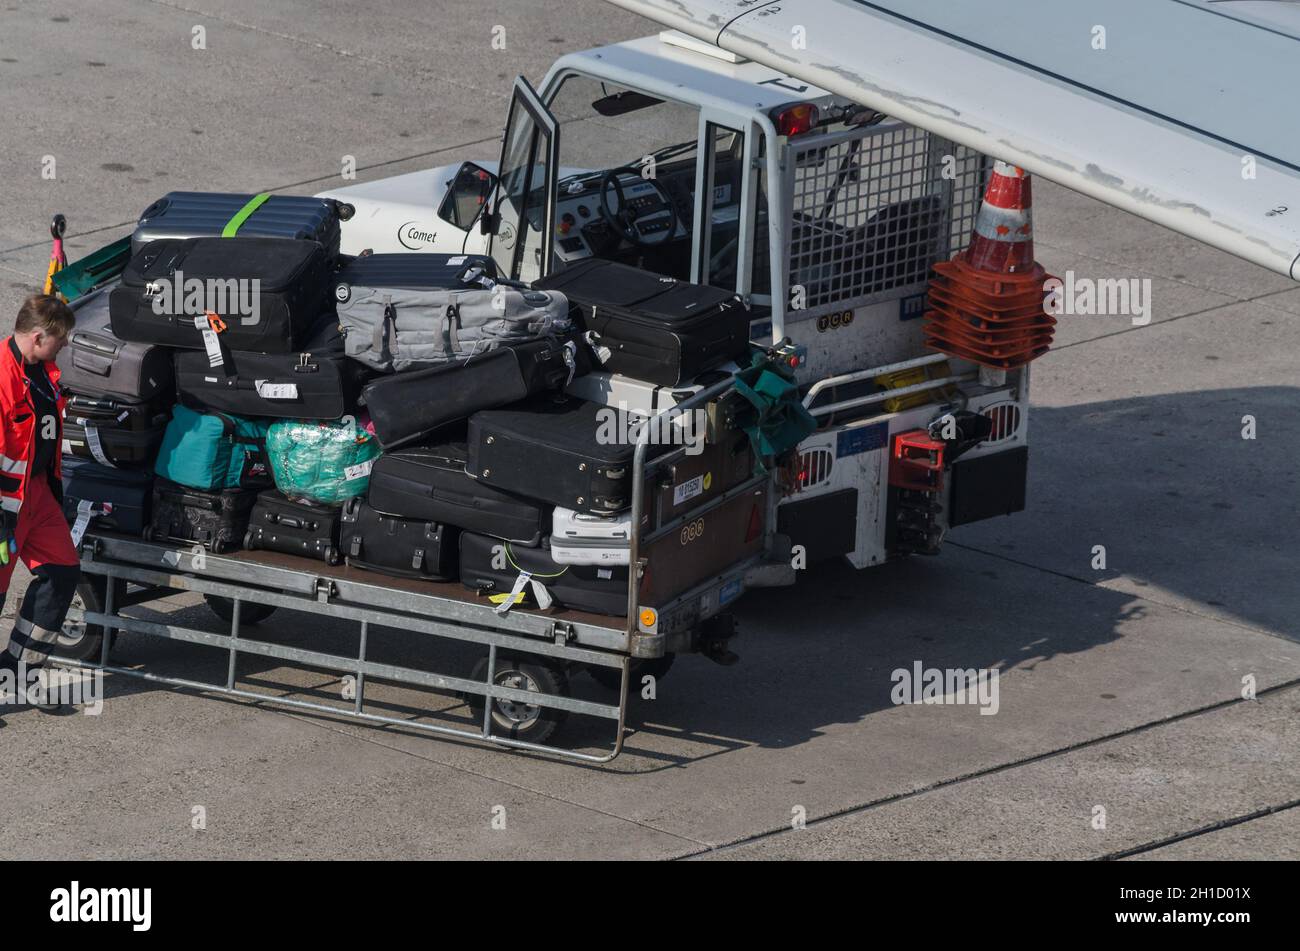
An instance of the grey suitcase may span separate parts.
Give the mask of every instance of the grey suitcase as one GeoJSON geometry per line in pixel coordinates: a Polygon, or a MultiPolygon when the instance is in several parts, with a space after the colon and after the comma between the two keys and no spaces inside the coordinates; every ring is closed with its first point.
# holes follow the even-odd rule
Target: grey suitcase
{"type": "Polygon", "coordinates": [[[370,287],[349,283],[346,301],[336,294],[337,310],[347,355],[381,371],[394,371],[461,361],[504,345],[526,343],[544,336],[557,336],[571,330],[568,300],[560,293],[519,290],[501,285],[491,289],[370,287]]]}
{"type": "MultiPolygon", "coordinates": [[[[221,237],[227,225],[255,196],[251,194],[200,192],[171,192],[153,203],[142,213],[132,236],[132,255],[136,254],[150,241],[169,238],[221,237]]],[[[329,257],[335,258],[339,255],[341,233],[340,222],[351,217],[353,207],[331,199],[286,195],[271,195],[236,229],[240,237],[267,237],[314,240],[324,247],[329,257]]]]}
{"type": "Polygon", "coordinates": [[[56,357],[61,376],[60,383],[66,389],[86,395],[130,402],[148,401],[173,391],[173,369],[171,352],[167,348],[152,344],[121,341],[112,332],[109,310],[109,298],[116,281],[76,300],[70,305],[76,317],[76,324],[69,338],[69,342],[56,357]]]}

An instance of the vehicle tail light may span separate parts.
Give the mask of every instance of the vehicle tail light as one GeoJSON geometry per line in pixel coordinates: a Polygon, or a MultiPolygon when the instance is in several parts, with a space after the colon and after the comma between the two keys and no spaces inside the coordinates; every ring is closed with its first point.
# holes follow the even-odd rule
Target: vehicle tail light
{"type": "Polygon", "coordinates": [[[819,122],[819,111],[816,105],[809,103],[800,103],[784,107],[773,116],[774,124],[778,135],[788,137],[799,135],[809,131],[819,122]]]}

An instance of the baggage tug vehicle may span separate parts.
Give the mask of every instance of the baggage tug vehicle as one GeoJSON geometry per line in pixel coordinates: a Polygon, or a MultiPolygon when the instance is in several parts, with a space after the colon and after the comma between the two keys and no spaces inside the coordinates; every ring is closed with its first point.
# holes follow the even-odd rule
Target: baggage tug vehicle
{"type": "MultiPolygon", "coordinates": [[[[678,33],[669,33],[562,57],[536,92],[522,77],[516,80],[499,162],[463,163],[324,192],[355,211],[342,223],[341,252],[488,254],[503,277],[523,283],[551,282],[578,263],[598,258],[733,293],[753,311],[749,339],[792,373],[816,428],[777,469],[722,473],[724,462],[693,463],[686,444],[650,453],[649,437],[670,427],[642,426],[634,457],[626,560],[631,569],[624,617],[494,606],[455,583],[409,582],[264,551],[219,553],[88,528],[83,541],[82,617],[65,631],[63,655],[123,673],[260,701],[267,696],[237,687],[236,658],[249,653],[352,675],[356,693],[348,707],[284,697],[274,702],[599,763],[621,752],[629,696],[645,673],[664,674],[676,654],[696,652],[730,664],[731,608],[748,587],[795,584],[801,567],[839,557],[862,569],[908,553],[936,554],[949,527],[1024,508],[1029,368],[993,369],[927,348],[923,320],[932,268],[967,246],[993,165],[984,155],[678,33]],[[108,666],[109,631],[124,630],[228,650],[230,661],[225,683],[204,683],[108,666]],[[469,676],[439,674],[367,660],[366,640],[373,625],[479,644],[487,653],[469,676]],[[359,653],[347,658],[255,639],[240,624],[262,620],[279,606],[359,623],[359,653]],[[410,720],[365,709],[368,678],[461,693],[475,717],[470,727],[410,720]],[[120,611],[181,589],[201,593],[231,627],[227,636],[128,617],[120,611]],[[547,743],[567,714],[615,721],[613,747],[596,755],[547,743]],[[616,705],[574,698],[567,680],[579,668],[619,691],[616,705]]],[[[599,370],[571,379],[569,393],[643,418],[699,412],[715,448],[738,435],[726,422],[736,382],[725,370],[662,386],[599,370]]]]}

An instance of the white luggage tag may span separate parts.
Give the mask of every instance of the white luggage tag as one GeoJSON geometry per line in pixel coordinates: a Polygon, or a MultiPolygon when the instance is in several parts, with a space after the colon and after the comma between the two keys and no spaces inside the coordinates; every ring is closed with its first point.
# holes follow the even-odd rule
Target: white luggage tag
{"type": "Polygon", "coordinates": [[[112,503],[105,502],[97,504],[89,500],[80,500],[77,507],[77,515],[71,530],[71,535],[74,547],[79,547],[82,539],[91,519],[97,516],[111,514],[112,508],[112,503]]]}
{"type": "Polygon", "coordinates": [[[201,331],[205,350],[209,361],[210,367],[215,368],[223,365],[224,361],[217,333],[212,327],[208,315],[204,314],[193,319],[194,326],[201,331]]]}
{"type": "Polygon", "coordinates": [[[589,331],[583,336],[586,341],[594,350],[598,359],[601,364],[608,362],[612,355],[612,349],[598,343],[599,335],[594,331],[589,331]]]}
{"type": "Polygon", "coordinates": [[[83,422],[87,440],[87,445],[92,455],[97,462],[111,468],[117,468],[107,456],[103,449],[98,429],[87,421],[83,422]]]}
{"type": "Polygon", "coordinates": [[[494,608],[494,614],[506,614],[514,604],[521,600],[522,592],[531,580],[531,572],[521,571],[517,577],[511,590],[504,600],[494,608]]]}
{"type": "Polygon", "coordinates": [[[255,380],[255,390],[261,398],[269,400],[284,399],[298,399],[297,383],[272,383],[266,380],[255,380]]]}
{"type": "Polygon", "coordinates": [[[345,481],[349,481],[366,476],[370,473],[373,465],[373,459],[345,467],[344,472],[344,477],[345,481]]]}

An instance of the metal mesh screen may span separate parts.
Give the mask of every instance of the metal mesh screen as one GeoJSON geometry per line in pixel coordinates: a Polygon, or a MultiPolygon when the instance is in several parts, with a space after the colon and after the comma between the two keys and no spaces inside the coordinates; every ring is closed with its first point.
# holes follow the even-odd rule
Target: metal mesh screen
{"type": "Polygon", "coordinates": [[[797,301],[798,288],[803,288],[802,318],[896,296],[928,280],[931,265],[952,255],[967,243],[983,193],[987,160],[982,154],[902,123],[888,122],[865,129],[852,129],[792,145],[786,168],[793,217],[790,230],[790,286],[797,301]]]}

